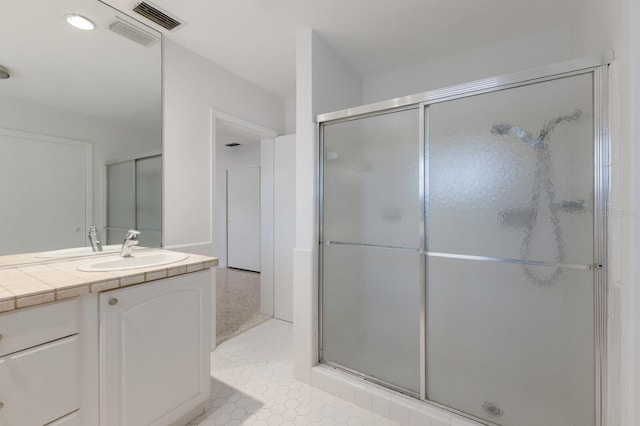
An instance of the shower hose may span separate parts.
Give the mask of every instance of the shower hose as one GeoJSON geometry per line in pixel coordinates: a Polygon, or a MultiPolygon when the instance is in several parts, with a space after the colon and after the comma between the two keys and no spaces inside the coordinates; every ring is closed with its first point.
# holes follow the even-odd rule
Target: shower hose
{"type": "MultiPolygon", "coordinates": [[[[553,130],[560,124],[578,121],[582,115],[582,111],[576,109],[572,114],[559,116],[545,123],[537,137],[517,126],[509,124],[494,124],[491,129],[492,134],[503,136],[511,133],[534,149],[536,154],[536,165],[532,190],[532,196],[526,209],[507,209],[499,213],[499,219],[503,226],[510,225],[524,228],[525,234],[521,244],[521,259],[528,260],[531,254],[535,227],[538,221],[539,207],[542,200],[542,193],[545,192],[547,200],[556,252],[556,263],[563,263],[565,259],[565,244],[560,223],[559,214],[560,210],[572,213],[579,213],[586,210],[585,202],[581,200],[556,202],[550,147],[548,141],[553,130]]],[[[522,267],[526,277],[531,281],[539,285],[551,285],[556,283],[562,274],[562,267],[556,267],[550,276],[541,276],[536,274],[531,265],[522,264],[522,267]]]]}

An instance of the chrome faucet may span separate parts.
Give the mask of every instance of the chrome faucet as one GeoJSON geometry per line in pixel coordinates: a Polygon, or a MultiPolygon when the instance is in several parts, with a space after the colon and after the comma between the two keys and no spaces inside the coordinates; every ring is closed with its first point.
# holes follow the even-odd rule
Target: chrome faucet
{"type": "Polygon", "coordinates": [[[89,229],[88,237],[93,251],[94,252],[99,252],[103,251],[101,240],[101,236],[99,231],[97,227],[93,226],[89,229]]]}
{"type": "Polygon", "coordinates": [[[120,257],[130,257],[131,253],[132,247],[139,244],[138,237],[141,233],[140,231],[130,229],[127,233],[124,240],[120,254],[120,257]]]}

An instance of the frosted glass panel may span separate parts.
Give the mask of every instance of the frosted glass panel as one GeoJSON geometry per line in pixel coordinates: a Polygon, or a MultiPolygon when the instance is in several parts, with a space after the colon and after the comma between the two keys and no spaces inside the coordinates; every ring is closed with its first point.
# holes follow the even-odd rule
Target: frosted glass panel
{"type": "MultiPolygon", "coordinates": [[[[107,201],[107,227],[128,229],[135,228],[136,224],[135,211],[135,163],[132,161],[122,163],[109,165],[107,169],[108,186],[107,201]]],[[[111,240],[108,232],[108,240],[109,244],[114,244],[120,242],[111,240]]]]}
{"type": "Polygon", "coordinates": [[[586,74],[437,104],[429,107],[429,209],[428,234],[430,251],[557,262],[593,264],[593,115],[591,74],[586,74]]]}
{"type": "MultiPolygon", "coordinates": [[[[565,269],[555,285],[537,285],[526,278],[522,265],[437,258],[429,257],[428,261],[427,320],[427,397],[431,400],[506,426],[588,426],[594,424],[595,377],[594,350],[593,275],[590,271],[565,269]]],[[[535,267],[532,271],[541,276],[553,273],[553,268],[535,267]]]]}
{"type": "MultiPolygon", "coordinates": [[[[106,236],[107,234],[107,244],[122,244],[128,229],[107,229],[106,236]]],[[[127,228],[130,229],[132,228],[127,228]]]]}
{"type": "Polygon", "coordinates": [[[161,155],[109,165],[107,169],[108,186],[107,203],[107,244],[121,244],[128,229],[137,229],[141,231],[139,238],[141,247],[161,247],[162,211],[162,164],[161,155]]]}
{"type": "Polygon", "coordinates": [[[325,245],[323,253],[322,319],[323,323],[323,360],[352,369],[405,389],[418,392],[420,383],[419,364],[419,266],[420,259],[418,252],[407,250],[341,245],[325,245]]]}
{"type": "Polygon", "coordinates": [[[138,229],[142,231],[140,238],[140,245],[147,247],[159,247],[161,243],[162,211],[162,161],[161,156],[156,156],[143,159],[136,161],[136,202],[137,224],[138,229]]]}
{"type": "Polygon", "coordinates": [[[413,109],[324,126],[324,240],[402,247],[418,248],[420,243],[418,229],[420,209],[418,188],[419,152],[419,110],[413,109]]]}

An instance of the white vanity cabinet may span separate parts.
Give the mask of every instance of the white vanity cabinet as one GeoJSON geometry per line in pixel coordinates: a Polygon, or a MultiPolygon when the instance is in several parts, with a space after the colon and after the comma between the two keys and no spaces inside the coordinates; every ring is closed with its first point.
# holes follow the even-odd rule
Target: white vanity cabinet
{"type": "Polygon", "coordinates": [[[207,399],[210,391],[209,355],[210,317],[210,269],[203,271],[101,293],[99,297],[99,317],[100,425],[138,426],[143,425],[169,425],[207,399]]]}
{"type": "Polygon", "coordinates": [[[0,426],[41,426],[47,424],[73,424],[59,422],[63,417],[73,418],[79,407],[79,356],[80,338],[78,332],[78,299],[66,301],[0,314],[0,426]]]}

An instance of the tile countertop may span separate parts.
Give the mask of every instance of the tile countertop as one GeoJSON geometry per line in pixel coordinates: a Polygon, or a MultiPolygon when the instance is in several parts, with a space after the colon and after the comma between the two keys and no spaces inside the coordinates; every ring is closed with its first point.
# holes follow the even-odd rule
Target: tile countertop
{"type": "Polygon", "coordinates": [[[89,259],[85,258],[76,258],[68,260],[62,260],[58,259],[38,264],[22,265],[17,265],[13,268],[0,269],[0,313],[30,306],[38,305],[75,297],[85,294],[99,292],[198,271],[218,266],[218,258],[189,254],[189,257],[181,261],[159,266],[127,270],[104,272],[85,272],[77,270],[78,265],[86,264],[89,259]]]}

